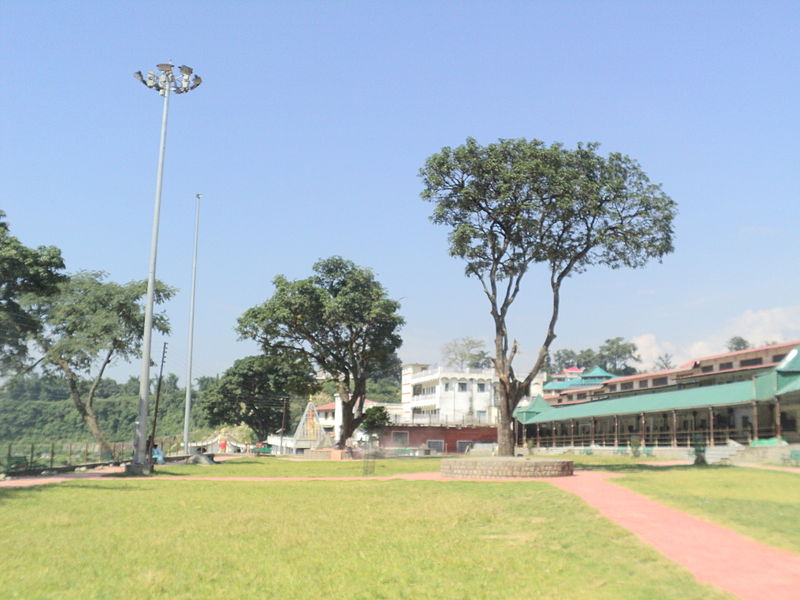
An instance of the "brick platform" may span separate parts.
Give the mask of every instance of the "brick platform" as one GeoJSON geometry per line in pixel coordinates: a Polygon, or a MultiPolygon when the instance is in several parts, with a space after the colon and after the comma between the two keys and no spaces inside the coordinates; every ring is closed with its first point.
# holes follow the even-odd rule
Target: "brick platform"
{"type": "Polygon", "coordinates": [[[573,474],[573,462],[568,460],[533,459],[521,457],[494,457],[490,458],[460,459],[446,459],[441,461],[441,472],[444,477],[463,478],[484,478],[488,479],[503,478],[513,478],[558,477],[569,476],[573,474]]]}

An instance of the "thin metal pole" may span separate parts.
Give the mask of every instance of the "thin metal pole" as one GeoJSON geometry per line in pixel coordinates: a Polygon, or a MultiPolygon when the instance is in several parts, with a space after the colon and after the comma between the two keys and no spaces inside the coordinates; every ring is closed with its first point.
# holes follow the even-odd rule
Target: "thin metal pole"
{"type": "Polygon", "coordinates": [[[149,376],[150,369],[152,329],[159,223],[167,127],[168,108],[171,85],[168,80],[163,89],[164,96],[156,186],[151,240],[150,261],[149,268],[142,354],[142,365],[140,379],[138,419],[135,436],[135,450],[134,463],[141,465],[147,464],[146,455],[146,430],[148,418],[149,376]]]}
{"type": "Polygon", "coordinates": [[[193,256],[192,263],[192,285],[190,307],[190,315],[188,339],[188,353],[186,383],[185,408],[184,429],[183,433],[184,451],[187,455],[189,452],[189,434],[191,407],[192,375],[193,342],[195,307],[196,280],[199,232],[200,204],[200,199],[203,194],[196,194],[195,227],[193,256]]]}

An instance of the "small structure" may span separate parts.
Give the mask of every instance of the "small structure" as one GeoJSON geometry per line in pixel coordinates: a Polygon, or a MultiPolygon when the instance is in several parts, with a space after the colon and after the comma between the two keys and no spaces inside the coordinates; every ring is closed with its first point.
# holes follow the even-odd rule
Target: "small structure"
{"type": "Polygon", "coordinates": [[[501,457],[483,458],[446,459],[441,462],[441,472],[444,477],[463,478],[495,479],[502,478],[527,478],[572,476],[573,472],[573,462],[569,460],[554,460],[544,459],[501,457]]]}
{"type": "Polygon", "coordinates": [[[306,450],[328,448],[333,447],[333,441],[320,422],[315,406],[312,402],[308,402],[303,414],[293,435],[270,434],[266,442],[272,446],[274,451],[280,454],[303,454],[306,450]]]}

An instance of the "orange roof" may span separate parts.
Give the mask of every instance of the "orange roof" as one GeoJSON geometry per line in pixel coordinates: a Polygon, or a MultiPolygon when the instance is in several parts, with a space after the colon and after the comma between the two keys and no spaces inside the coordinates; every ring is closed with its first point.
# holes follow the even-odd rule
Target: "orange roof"
{"type": "Polygon", "coordinates": [[[800,340],[793,341],[765,346],[750,348],[743,350],[707,356],[695,359],[684,364],[682,367],[691,366],[696,362],[708,360],[712,360],[724,357],[733,356],[749,353],[749,352],[760,351],[775,348],[779,348],[800,345],[800,340]]]}

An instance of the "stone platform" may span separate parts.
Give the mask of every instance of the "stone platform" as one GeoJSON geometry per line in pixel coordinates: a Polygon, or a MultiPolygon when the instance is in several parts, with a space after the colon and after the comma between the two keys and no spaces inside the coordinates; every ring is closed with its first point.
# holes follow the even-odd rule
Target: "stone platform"
{"type": "Polygon", "coordinates": [[[522,478],[571,476],[573,472],[573,462],[569,460],[551,460],[538,458],[514,457],[489,457],[481,458],[445,459],[441,461],[441,472],[444,477],[463,478],[484,478],[488,479],[501,478],[522,478]]]}

